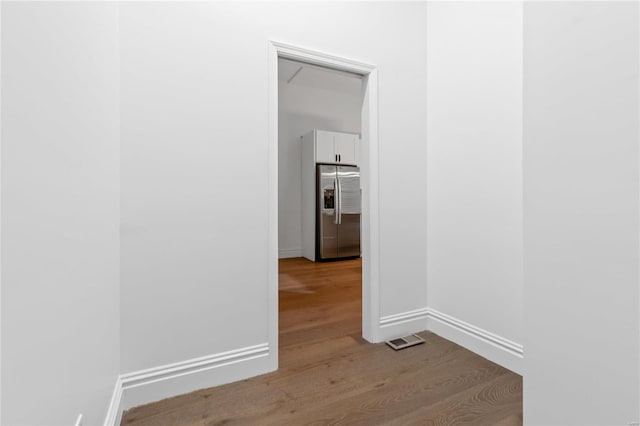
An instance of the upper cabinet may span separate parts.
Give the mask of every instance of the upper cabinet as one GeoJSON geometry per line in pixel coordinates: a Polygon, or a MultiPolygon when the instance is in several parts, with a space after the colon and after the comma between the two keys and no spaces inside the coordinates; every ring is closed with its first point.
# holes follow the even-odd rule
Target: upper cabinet
{"type": "Polygon", "coordinates": [[[338,156],[338,163],[342,164],[359,165],[358,151],[359,145],[359,137],[358,135],[343,133],[335,133],[334,136],[335,151],[338,156]]]}
{"type": "Polygon", "coordinates": [[[337,155],[335,149],[334,136],[334,132],[322,131],[313,131],[312,139],[315,146],[315,163],[337,163],[337,155]]]}
{"type": "Polygon", "coordinates": [[[321,163],[354,165],[359,166],[359,145],[360,139],[357,134],[344,133],[319,130],[314,130],[312,139],[315,146],[315,163],[321,163]]]}

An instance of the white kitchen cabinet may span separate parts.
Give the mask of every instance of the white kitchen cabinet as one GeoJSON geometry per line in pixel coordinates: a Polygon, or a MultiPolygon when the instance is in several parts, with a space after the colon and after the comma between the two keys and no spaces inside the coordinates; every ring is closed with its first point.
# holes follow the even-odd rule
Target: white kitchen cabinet
{"type": "Polygon", "coordinates": [[[334,144],[336,153],[338,157],[338,164],[355,165],[360,165],[357,156],[357,150],[359,142],[359,136],[354,134],[340,133],[334,133],[334,144]]]}
{"type": "Polygon", "coordinates": [[[303,137],[303,144],[312,146],[314,155],[313,164],[321,163],[330,164],[359,165],[359,146],[360,140],[359,135],[355,134],[320,130],[314,130],[303,137]]]}
{"type": "Polygon", "coordinates": [[[334,136],[333,132],[317,131],[312,131],[309,139],[305,140],[305,143],[312,143],[315,148],[315,163],[333,163],[337,161],[337,156],[335,150],[334,136]]]}

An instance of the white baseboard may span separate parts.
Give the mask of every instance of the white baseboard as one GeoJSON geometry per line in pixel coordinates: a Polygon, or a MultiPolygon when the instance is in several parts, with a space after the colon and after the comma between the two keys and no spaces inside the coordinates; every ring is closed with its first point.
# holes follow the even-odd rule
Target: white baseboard
{"type": "Polygon", "coordinates": [[[425,308],[415,310],[393,315],[391,315],[380,318],[379,325],[379,341],[384,341],[414,333],[426,330],[427,326],[428,309],[425,308]]]}
{"type": "Polygon", "coordinates": [[[114,426],[120,424],[122,412],[130,408],[197,390],[241,380],[273,371],[268,342],[257,345],[180,362],[158,367],[120,375],[117,380],[112,399],[105,421],[105,426],[114,426]]]}
{"type": "Polygon", "coordinates": [[[432,332],[448,340],[452,341],[493,362],[521,375],[523,374],[523,346],[490,332],[430,308],[427,308],[428,313],[427,330],[432,332]]]}
{"type": "Polygon", "coordinates": [[[279,249],[279,259],[288,258],[302,257],[302,251],[301,247],[296,249],[279,249]]]}
{"type": "Polygon", "coordinates": [[[523,346],[485,330],[430,308],[423,308],[398,314],[382,317],[379,322],[380,332],[380,340],[384,341],[425,330],[430,331],[504,367],[521,375],[523,371],[523,346]]]}
{"type": "Polygon", "coordinates": [[[114,389],[110,403],[104,423],[104,426],[111,426],[120,425],[121,421],[122,413],[121,405],[122,397],[122,385],[121,378],[122,377],[118,376],[115,384],[114,389]]]}

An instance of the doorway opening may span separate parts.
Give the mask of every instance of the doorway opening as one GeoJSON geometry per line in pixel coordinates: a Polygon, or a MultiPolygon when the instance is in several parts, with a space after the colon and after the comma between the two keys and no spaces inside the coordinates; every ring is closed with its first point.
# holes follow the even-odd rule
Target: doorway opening
{"type": "Polygon", "coordinates": [[[291,59],[278,58],[278,192],[279,300],[279,349],[352,335],[360,336],[362,329],[362,301],[361,230],[360,157],[362,102],[362,75],[319,66],[291,59]]]}
{"type": "Polygon", "coordinates": [[[270,91],[270,116],[269,153],[270,157],[269,318],[269,351],[273,369],[278,367],[278,349],[292,345],[350,335],[360,335],[369,342],[379,342],[378,257],[378,177],[377,102],[377,72],[375,67],[364,63],[269,41],[270,91]],[[327,229],[337,225],[337,236],[323,234],[322,225],[324,221],[327,229]],[[324,188],[319,177],[333,173],[324,188]],[[321,171],[318,164],[330,167],[334,171],[321,171]],[[329,220],[322,221],[322,214],[329,214],[329,220]],[[346,228],[356,232],[349,237],[346,228]],[[320,262],[328,257],[332,262],[320,262]],[[339,245],[350,240],[346,247],[339,245]]]}

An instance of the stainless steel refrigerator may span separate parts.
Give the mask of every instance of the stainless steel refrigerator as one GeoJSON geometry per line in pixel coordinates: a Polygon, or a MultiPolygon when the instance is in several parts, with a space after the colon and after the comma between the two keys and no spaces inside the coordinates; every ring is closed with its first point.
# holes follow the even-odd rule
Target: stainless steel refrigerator
{"type": "Polygon", "coordinates": [[[354,166],[330,165],[317,164],[317,183],[316,248],[316,260],[334,260],[342,258],[359,257],[361,253],[360,246],[361,196],[359,167],[354,166]]]}

